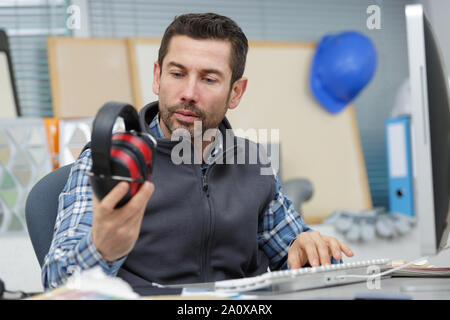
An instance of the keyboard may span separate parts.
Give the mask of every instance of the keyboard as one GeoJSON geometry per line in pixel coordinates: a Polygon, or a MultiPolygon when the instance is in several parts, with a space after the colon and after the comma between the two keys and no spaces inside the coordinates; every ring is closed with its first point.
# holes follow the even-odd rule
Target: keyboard
{"type": "Polygon", "coordinates": [[[229,280],[219,281],[215,282],[215,290],[219,292],[237,292],[266,291],[279,293],[288,292],[339,285],[361,282],[366,282],[369,276],[373,274],[378,274],[392,268],[388,263],[391,259],[376,259],[315,267],[308,267],[297,269],[267,272],[259,276],[229,280]]]}

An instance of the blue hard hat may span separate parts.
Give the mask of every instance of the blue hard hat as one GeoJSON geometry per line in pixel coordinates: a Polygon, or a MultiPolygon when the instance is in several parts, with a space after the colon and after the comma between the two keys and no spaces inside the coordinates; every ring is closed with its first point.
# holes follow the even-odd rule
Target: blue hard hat
{"type": "Polygon", "coordinates": [[[310,75],[310,84],[312,92],[315,97],[325,109],[332,113],[337,113],[352,101],[368,83],[374,74],[377,61],[375,48],[371,40],[367,37],[357,32],[350,31],[332,35],[324,36],[319,43],[314,55],[310,75]]]}

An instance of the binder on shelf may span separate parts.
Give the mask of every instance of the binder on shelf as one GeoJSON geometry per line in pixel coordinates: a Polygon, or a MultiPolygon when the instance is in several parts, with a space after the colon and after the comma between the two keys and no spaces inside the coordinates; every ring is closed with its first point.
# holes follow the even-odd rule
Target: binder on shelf
{"type": "Polygon", "coordinates": [[[389,208],[390,212],[400,213],[409,216],[414,216],[413,187],[413,176],[411,158],[410,125],[410,116],[403,116],[395,118],[388,118],[385,122],[388,170],[389,198],[389,208]]]}

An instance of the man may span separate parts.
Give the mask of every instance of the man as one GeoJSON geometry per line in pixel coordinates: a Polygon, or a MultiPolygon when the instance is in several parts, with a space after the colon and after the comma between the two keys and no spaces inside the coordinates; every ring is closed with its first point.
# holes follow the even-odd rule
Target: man
{"type": "MultiPolygon", "coordinates": [[[[154,172],[150,181],[144,183],[137,194],[124,206],[116,210],[115,205],[128,190],[128,183],[120,182],[101,202],[93,197],[87,174],[92,165],[90,149],[82,153],[73,166],[67,183],[61,194],[53,241],[44,263],[42,277],[45,288],[58,287],[71,273],[99,265],[107,274],[122,277],[140,294],[152,294],[152,283],[169,284],[204,282],[258,275],[270,269],[299,268],[307,264],[314,266],[323,265],[342,258],[342,251],[348,256],[354,255],[346,244],[334,238],[322,235],[307,227],[288,199],[282,194],[280,182],[275,176],[260,174],[261,164],[230,164],[216,160],[229,156],[229,151],[221,137],[237,142],[225,117],[226,111],[237,107],[246,89],[247,81],[243,76],[248,45],[244,34],[232,19],[215,14],[188,14],[177,17],[166,30],[161,43],[158,60],[154,65],[153,91],[159,96],[159,101],[148,105],[140,112],[141,121],[159,143],[154,155],[154,172]],[[193,146],[194,154],[207,155],[198,162],[175,164],[173,160],[174,149],[179,142],[170,139],[181,129],[196,137],[213,129],[217,133],[212,140],[193,146]],[[200,133],[196,132],[198,122],[202,124],[200,133]]],[[[246,140],[247,150],[253,150],[257,145],[246,140]]]]}

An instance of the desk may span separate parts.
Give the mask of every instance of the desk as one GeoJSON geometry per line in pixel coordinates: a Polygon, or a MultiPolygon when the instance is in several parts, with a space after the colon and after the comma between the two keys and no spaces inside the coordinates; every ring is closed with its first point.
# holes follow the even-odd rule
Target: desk
{"type": "MultiPolygon", "coordinates": [[[[382,279],[380,289],[368,289],[366,282],[332,287],[301,291],[276,295],[270,294],[262,294],[258,298],[264,299],[353,299],[357,296],[366,296],[375,298],[380,295],[393,296],[407,295],[414,299],[438,300],[439,299],[450,299],[450,278],[407,278],[400,277],[382,279]]],[[[353,258],[344,258],[344,262],[358,261],[378,258],[401,259],[411,261],[421,257],[419,242],[418,228],[416,226],[411,232],[407,234],[394,239],[375,238],[373,241],[365,243],[356,243],[346,242],[355,254],[353,258]]],[[[345,237],[336,231],[333,226],[321,224],[319,225],[310,225],[311,228],[323,234],[335,237],[341,240],[345,241],[345,237]]],[[[448,250],[428,259],[430,263],[437,266],[450,267],[450,250],[448,250]]]]}
{"type": "MultiPolygon", "coordinates": [[[[10,290],[19,290],[27,292],[38,292],[43,290],[40,282],[40,269],[29,239],[26,235],[0,236],[0,276],[10,290]],[[17,252],[22,253],[17,256],[17,252]]],[[[356,255],[353,259],[345,258],[344,262],[357,261],[378,258],[403,259],[411,261],[420,257],[418,228],[414,228],[410,233],[392,240],[376,238],[372,241],[367,243],[347,243],[356,255]]],[[[347,297],[354,297],[355,292],[365,292],[358,289],[367,289],[364,283],[345,286],[313,290],[274,297],[272,299],[309,299],[313,297],[328,297],[338,298],[340,293],[347,297]]],[[[382,280],[382,289],[393,290],[395,286],[400,289],[400,284],[412,281],[424,281],[432,283],[436,283],[450,279],[428,279],[394,278],[382,280]]],[[[330,225],[311,225],[312,228],[326,235],[332,236],[345,241],[345,238],[330,225]]],[[[431,263],[437,266],[443,266],[450,267],[450,249],[436,256],[429,259],[431,263]]],[[[450,299],[448,292],[424,293],[415,292],[412,296],[420,298],[424,295],[423,299],[450,299]]],[[[378,290],[370,290],[371,294],[378,290]]]]}
{"type": "Polygon", "coordinates": [[[259,295],[257,299],[284,300],[321,299],[352,299],[364,297],[371,299],[377,299],[380,297],[397,297],[408,296],[413,299],[428,300],[445,300],[450,299],[450,278],[402,278],[387,278],[381,280],[379,289],[368,289],[366,282],[309,290],[274,295],[270,293],[259,295]]]}

